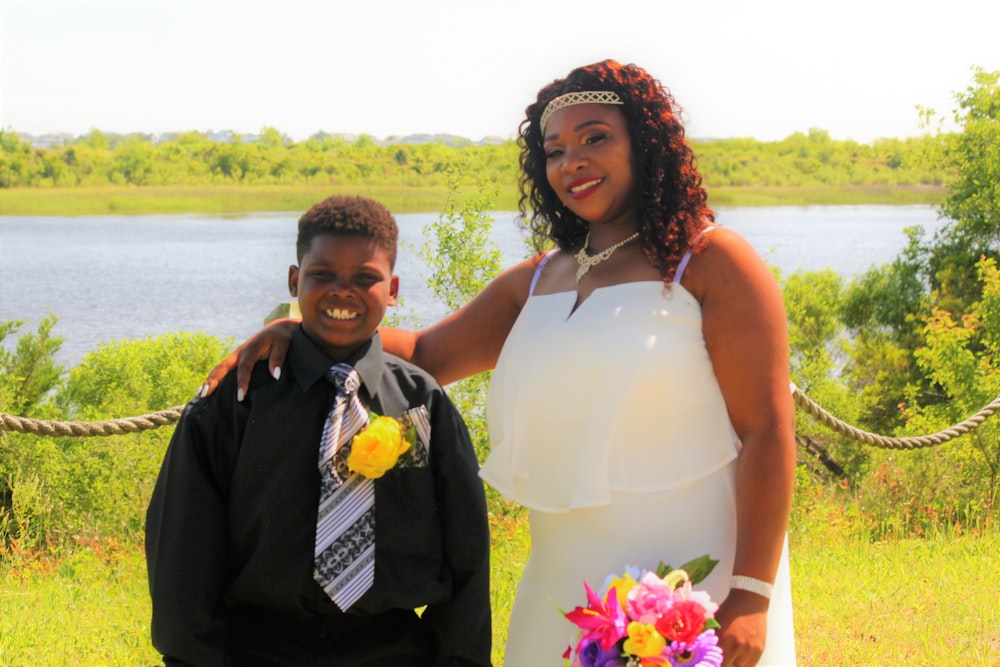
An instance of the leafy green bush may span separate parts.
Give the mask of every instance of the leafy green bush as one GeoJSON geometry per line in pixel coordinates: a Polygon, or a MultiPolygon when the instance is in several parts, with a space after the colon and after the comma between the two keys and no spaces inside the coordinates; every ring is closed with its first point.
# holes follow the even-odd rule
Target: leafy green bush
{"type": "MultiPolygon", "coordinates": [[[[130,434],[81,438],[11,434],[0,443],[0,467],[8,489],[0,531],[0,543],[16,540],[21,544],[65,545],[77,539],[104,536],[134,537],[140,535],[145,509],[164,451],[173,431],[172,425],[130,434]]],[[[112,342],[87,355],[56,393],[43,412],[63,420],[91,421],[138,416],[183,404],[192,397],[210,368],[231,349],[231,343],[208,335],[176,333],[138,340],[112,342]]]]}
{"type": "MultiPolygon", "coordinates": [[[[918,532],[941,522],[968,524],[995,510],[1000,492],[1000,428],[994,418],[968,434],[931,450],[881,455],[874,473],[866,478],[859,489],[863,503],[876,508],[888,506],[918,532]]],[[[968,312],[956,318],[946,311],[937,309],[925,321],[923,345],[915,351],[915,358],[944,400],[926,406],[910,399],[901,406],[907,424],[898,432],[902,435],[919,435],[937,432],[962,421],[993,400],[1000,392],[1000,273],[994,259],[982,259],[978,265],[978,278],[982,285],[982,298],[972,304],[968,312]]]]}
{"type": "MultiPolygon", "coordinates": [[[[426,242],[417,251],[432,272],[426,280],[433,294],[451,310],[456,310],[479,293],[500,270],[500,250],[490,236],[493,218],[488,214],[497,195],[497,185],[481,185],[477,195],[459,202],[457,194],[469,179],[462,179],[456,170],[450,177],[448,198],[440,218],[425,228],[426,242]]],[[[449,395],[466,422],[480,461],[484,460],[490,451],[485,412],[485,398],[491,374],[487,372],[454,383],[447,388],[449,395]]]]}
{"type": "MultiPolygon", "coordinates": [[[[50,335],[57,320],[53,315],[42,320],[36,334],[27,334],[20,337],[13,353],[0,346],[0,411],[19,416],[27,416],[57,384],[62,373],[62,368],[54,363],[53,355],[61,348],[62,339],[50,335]]],[[[0,322],[0,345],[10,335],[16,333],[24,323],[18,321],[0,322]]]]}

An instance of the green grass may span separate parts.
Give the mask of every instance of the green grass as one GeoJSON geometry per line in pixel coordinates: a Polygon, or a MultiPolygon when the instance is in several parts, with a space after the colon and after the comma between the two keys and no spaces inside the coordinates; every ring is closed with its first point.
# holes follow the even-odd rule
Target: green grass
{"type": "Polygon", "coordinates": [[[0,569],[0,663],[6,667],[62,667],[72,665],[86,665],[106,667],[136,667],[160,664],[159,656],[149,643],[150,606],[146,578],[144,557],[141,546],[120,547],[112,541],[101,543],[95,542],[72,553],[53,558],[37,554],[8,555],[0,569]]]}
{"type": "MultiPolygon", "coordinates": [[[[492,540],[491,565],[491,600],[493,624],[493,637],[492,658],[494,666],[499,667],[503,665],[503,652],[506,641],[508,620],[516,592],[518,582],[530,548],[530,539],[527,522],[522,511],[503,512],[504,505],[493,505],[501,511],[491,511],[490,518],[492,540]]],[[[513,505],[507,505],[506,509],[512,509],[513,505]]]]}
{"type": "MultiPolygon", "coordinates": [[[[1000,666],[1000,613],[996,577],[1000,569],[1000,534],[993,528],[975,534],[944,530],[931,537],[873,542],[843,522],[816,516],[796,519],[790,537],[797,650],[801,667],[831,667],[865,665],[955,665],[1000,666]]],[[[9,667],[63,667],[67,665],[136,666],[157,664],[158,657],[148,643],[149,606],[142,547],[96,541],[56,558],[35,554],[7,553],[0,567],[0,664],[9,667]]],[[[505,629],[518,578],[528,551],[528,532],[520,513],[500,510],[491,513],[495,665],[501,666],[505,629]]]]}
{"type": "MultiPolygon", "coordinates": [[[[396,213],[436,212],[442,209],[447,197],[447,186],[426,186],[422,187],[341,185],[335,186],[226,186],[107,187],[103,188],[26,188],[0,189],[0,215],[16,216],[127,215],[175,213],[239,213],[265,211],[304,211],[318,201],[335,194],[359,194],[379,200],[396,213]]],[[[709,201],[712,206],[774,206],[779,205],[938,204],[944,196],[944,188],[901,186],[787,187],[750,186],[709,188],[709,201]]],[[[494,206],[498,210],[517,210],[517,192],[512,188],[503,188],[494,206]]]]}
{"type": "Polygon", "coordinates": [[[872,543],[857,537],[846,539],[835,534],[792,539],[791,548],[796,641],[800,666],[862,665],[927,665],[936,664],[1000,666],[1000,601],[997,596],[997,574],[1000,570],[1000,536],[995,530],[978,535],[940,535],[930,538],[913,538],[872,543]]]}

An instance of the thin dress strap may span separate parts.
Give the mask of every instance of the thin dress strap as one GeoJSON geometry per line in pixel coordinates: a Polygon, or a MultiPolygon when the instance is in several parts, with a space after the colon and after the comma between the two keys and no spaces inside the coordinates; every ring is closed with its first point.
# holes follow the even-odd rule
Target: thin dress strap
{"type": "Polygon", "coordinates": [[[533,294],[539,277],[543,268],[551,256],[557,250],[553,249],[548,252],[543,256],[535,270],[530,285],[528,295],[529,299],[533,294]]]}
{"type": "MultiPolygon", "coordinates": [[[[691,248],[689,247],[682,258],[675,273],[673,282],[680,284],[684,272],[690,260],[693,253],[691,248]]],[[[704,236],[716,228],[716,225],[708,225],[701,231],[697,237],[693,240],[692,245],[702,238],[704,236]]]]}

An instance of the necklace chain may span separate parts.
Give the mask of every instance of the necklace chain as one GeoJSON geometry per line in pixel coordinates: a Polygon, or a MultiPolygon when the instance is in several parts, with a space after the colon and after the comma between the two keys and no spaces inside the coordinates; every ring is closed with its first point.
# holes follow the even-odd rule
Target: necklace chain
{"type": "Polygon", "coordinates": [[[606,249],[594,255],[587,255],[587,247],[589,244],[590,233],[588,232],[584,244],[575,256],[578,266],[576,277],[578,283],[587,272],[594,266],[606,260],[618,249],[639,237],[639,233],[637,232],[606,249]]]}

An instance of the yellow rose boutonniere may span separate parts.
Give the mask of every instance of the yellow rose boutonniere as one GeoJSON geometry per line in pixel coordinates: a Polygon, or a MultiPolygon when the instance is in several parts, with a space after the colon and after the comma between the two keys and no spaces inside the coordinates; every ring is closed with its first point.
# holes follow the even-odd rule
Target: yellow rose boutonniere
{"type": "Polygon", "coordinates": [[[369,426],[354,436],[350,453],[347,459],[347,465],[350,470],[370,479],[378,479],[396,464],[400,456],[409,450],[415,439],[415,432],[413,428],[406,429],[400,421],[392,417],[372,415],[371,422],[369,426]]]}

